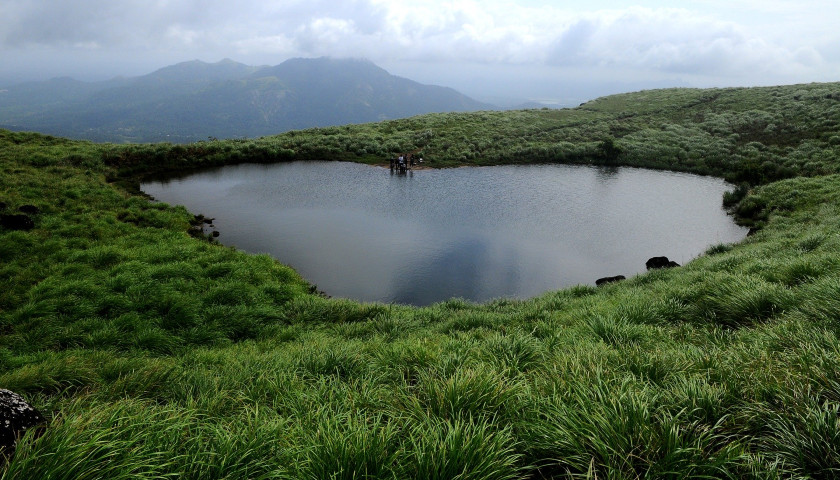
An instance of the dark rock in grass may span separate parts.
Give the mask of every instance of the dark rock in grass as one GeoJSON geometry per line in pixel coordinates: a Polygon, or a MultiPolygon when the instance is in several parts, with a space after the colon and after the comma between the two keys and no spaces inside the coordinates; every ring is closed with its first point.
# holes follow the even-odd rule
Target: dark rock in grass
{"type": "Polygon", "coordinates": [[[605,277],[597,279],[595,283],[596,283],[596,286],[601,286],[605,284],[618,282],[626,279],[626,277],[622,275],[617,276],[605,277]]]}
{"type": "Polygon", "coordinates": [[[21,213],[32,215],[36,215],[40,213],[42,211],[37,206],[31,205],[23,205],[18,208],[18,211],[23,212],[21,213]]]}
{"type": "Polygon", "coordinates": [[[0,454],[7,456],[11,456],[14,452],[18,441],[26,431],[32,428],[46,423],[44,418],[41,413],[26,402],[20,395],[5,389],[0,389],[0,454]]]}
{"type": "Polygon", "coordinates": [[[646,265],[646,270],[678,267],[681,266],[677,263],[669,260],[668,257],[662,256],[658,257],[653,257],[647,260],[646,265]]]}
{"type": "Polygon", "coordinates": [[[2,214],[0,217],[0,226],[6,229],[13,230],[29,230],[35,227],[34,222],[29,216],[21,214],[2,214]]]}

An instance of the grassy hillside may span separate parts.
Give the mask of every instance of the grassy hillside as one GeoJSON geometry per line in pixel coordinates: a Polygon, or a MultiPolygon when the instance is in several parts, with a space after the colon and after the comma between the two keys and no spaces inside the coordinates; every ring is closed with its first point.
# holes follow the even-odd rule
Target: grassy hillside
{"type": "Polygon", "coordinates": [[[257,140],[121,146],[75,142],[32,134],[0,132],[0,197],[8,212],[28,203],[39,208],[32,231],[0,231],[0,386],[23,394],[50,419],[41,437],[27,436],[1,472],[4,479],[58,478],[482,478],[833,478],[840,475],[840,257],[840,83],[759,89],[667,90],[606,97],[571,110],[435,115],[383,123],[297,132],[257,140]],[[522,301],[501,300],[479,305],[455,299],[425,308],[359,303],[316,296],[297,274],[267,257],[247,255],[210,242],[190,226],[201,222],[183,208],[151,203],[130,191],[138,176],[232,162],[325,158],[381,162],[391,153],[420,147],[431,165],[560,162],[636,165],[708,173],[746,182],[739,195],[727,198],[746,219],[764,227],[740,245],[719,245],[682,268],[653,272],[601,288],[581,286],[522,301]]]}
{"type": "Polygon", "coordinates": [[[236,162],[271,162],[288,160],[329,159],[382,163],[391,155],[418,149],[430,166],[484,165],[539,162],[621,164],[716,175],[738,183],[758,184],[802,175],[813,176],[839,172],[835,159],[840,152],[840,84],[815,84],[780,87],[699,90],[693,89],[658,90],[612,96],[591,101],[575,109],[435,114],[378,123],[296,131],[257,139],[200,142],[188,145],[151,144],[119,149],[119,157],[108,161],[124,173],[166,170],[180,172],[190,168],[236,162]]]}

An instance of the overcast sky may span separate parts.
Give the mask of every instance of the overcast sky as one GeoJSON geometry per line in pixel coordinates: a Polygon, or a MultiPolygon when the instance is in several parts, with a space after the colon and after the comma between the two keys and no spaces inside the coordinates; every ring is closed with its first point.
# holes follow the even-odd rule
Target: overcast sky
{"type": "Polygon", "coordinates": [[[226,58],[253,65],[276,65],[291,57],[366,57],[392,73],[426,83],[446,85],[478,98],[507,97],[567,103],[602,94],[666,86],[745,86],[840,80],[840,3],[836,0],[730,0],[660,1],[577,0],[571,1],[515,0],[447,1],[435,0],[1,0],[0,5],[0,82],[67,76],[88,80],[140,75],[173,63],[197,59],[213,63],[226,58]]]}

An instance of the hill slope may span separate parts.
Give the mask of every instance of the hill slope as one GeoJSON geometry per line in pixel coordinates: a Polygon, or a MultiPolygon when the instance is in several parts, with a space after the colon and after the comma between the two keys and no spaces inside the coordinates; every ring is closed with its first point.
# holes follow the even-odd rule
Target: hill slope
{"type": "Polygon", "coordinates": [[[2,478],[474,478],[478,479],[551,478],[837,478],[840,473],[840,222],[839,84],[753,89],[652,91],[604,98],[574,110],[432,115],[370,125],[324,128],[250,141],[214,141],[185,145],[100,145],[33,134],[0,131],[0,200],[7,215],[28,204],[37,207],[32,230],[0,229],[0,385],[25,395],[49,420],[40,437],[28,433],[0,472],[2,478]],[[739,245],[715,245],[702,257],[679,268],[651,272],[605,287],[580,286],[526,300],[501,300],[478,305],[455,299],[425,308],[360,303],[319,297],[290,269],[265,256],[252,256],[209,242],[197,227],[203,221],[180,207],[153,203],[122,188],[127,176],[222,163],[313,158],[326,152],[333,158],[376,159],[363,151],[378,145],[425,145],[439,164],[498,162],[560,161],[713,171],[747,180],[737,210],[763,226],[739,245]]]}
{"type": "Polygon", "coordinates": [[[141,169],[179,170],[238,161],[264,162],[316,159],[329,159],[381,163],[402,152],[419,149],[428,165],[437,167],[523,163],[572,163],[637,166],[720,176],[736,183],[758,184],[799,175],[809,176],[840,172],[836,158],[840,156],[840,82],[778,87],[710,89],[671,89],[639,92],[600,98],[573,109],[550,109],[434,114],[377,123],[295,131],[260,139],[227,142],[207,142],[176,149],[158,145],[129,148],[115,165],[127,172],[136,164],[141,169]]]}
{"type": "Polygon", "coordinates": [[[447,88],[425,85],[394,76],[366,60],[293,59],[273,67],[251,67],[228,60],[212,64],[196,61],[170,66],[141,77],[93,83],[62,79],[9,87],[0,94],[0,123],[16,130],[32,130],[64,136],[101,141],[161,141],[184,142],[216,137],[221,138],[262,136],[299,128],[369,122],[433,112],[478,110],[490,107],[447,88]]]}

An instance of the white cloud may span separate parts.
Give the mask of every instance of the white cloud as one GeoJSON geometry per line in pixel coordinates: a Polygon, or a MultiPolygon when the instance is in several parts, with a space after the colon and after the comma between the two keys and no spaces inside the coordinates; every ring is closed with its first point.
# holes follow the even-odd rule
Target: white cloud
{"type": "MultiPolygon", "coordinates": [[[[197,58],[212,60],[228,57],[254,63],[276,63],[293,56],[363,56],[381,64],[414,62],[441,69],[468,64],[576,69],[591,68],[646,72],[647,76],[705,76],[731,79],[732,83],[748,84],[782,72],[805,79],[823,79],[840,72],[840,36],[834,24],[840,16],[840,3],[826,0],[694,1],[638,0],[632,8],[617,0],[568,0],[561,7],[550,1],[528,0],[251,0],[120,0],[4,0],[0,5],[0,53],[26,59],[22,52],[60,52],[69,58],[83,51],[99,51],[104,61],[130,53],[137,56],[137,61],[160,66],[176,61],[197,58]]],[[[31,62],[50,63],[49,57],[31,56],[31,62]]]]}
{"type": "Polygon", "coordinates": [[[633,8],[622,11],[608,11],[585,15],[557,37],[546,59],[549,64],[575,66],[588,65],[626,67],[673,73],[733,76],[751,74],[755,75],[780,69],[804,69],[820,65],[823,61],[818,51],[812,47],[787,46],[774,43],[736,23],[682,9],[662,9],[633,8]]]}

